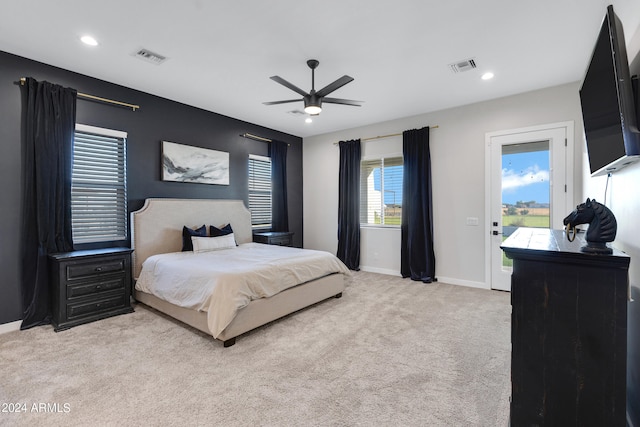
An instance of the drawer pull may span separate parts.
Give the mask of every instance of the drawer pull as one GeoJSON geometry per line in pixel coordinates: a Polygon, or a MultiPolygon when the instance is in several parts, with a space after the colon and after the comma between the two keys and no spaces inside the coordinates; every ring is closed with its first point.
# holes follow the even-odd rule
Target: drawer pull
{"type": "Polygon", "coordinates": [[[101,267],[96,267],[94,270],[94,271],[99,272],[101,272],[103,269],[103,267],[99,266],[101,267]]]}
{"type": "Polygon", "coordinates": [[[96,290],[100,290],[101,289],[101,285],[97,285],[95,288],[96,290]]]}

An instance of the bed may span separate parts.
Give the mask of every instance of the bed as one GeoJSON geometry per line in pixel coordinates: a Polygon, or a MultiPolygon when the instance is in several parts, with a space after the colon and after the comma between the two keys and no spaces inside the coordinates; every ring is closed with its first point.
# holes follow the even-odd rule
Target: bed
{"type": "MultiPolygon", "coordinates": [[[[290,257],[294,259],[297,255],[293,252],[299,251],[305,256],[315,256],[317,252],[293,248],[282,248],[252,242],[251,215],[241,200],[177,199],[166,199],[152,198],[146,200],[144,206],[131,214],[132,246],[134,250],[132,262],[133,277],[136,282],[134,296],[137,301],[153,308],[212,336],[228,347],[234,344],[238,336],[282,317],[330,298],[340,298],[345,287],[345,277],[349,275],[348,269],[331,254],[322,253],[334,259],[325,261],[330,264],[337,262],[333,272],[306,271],[301,275],[302,283],[293,283],[287,270],[282,270],[283,283],[275,283],[265,287],[260,284],[250,284],[250,272],[240,278],[249,287],[259,287],[261,295],[242,295],[231,302],[210,296],[206,304],[197,305],[180,303],[150,290],[148,285],[151,275],[160,281],[163,263],[178,262],[183,259],[193,262],[195,256],[212,256],[212,253],[182,253],[182,231],[184,226],[192,228],[202,225],[220,227],[230,224],[238,248],[214,251],[216,256],[229,252],[246,256],[278,250],[276,258],[290,257]],[[226,311],[227,303],[231,306],[232,316],[225,312],[223,321],[213,320],[215,313],[226,311]],[[309,273],[317,276],[309,279],[309,273]],[[217,311],[211,307],[224,308],[217,311]]],[[[297,267],[281,267],[294,269],[297,273],[305,262],[299,261],[297,267]]],[[[268,260],[262,263],[272,265],[273,261],[268,260]]],[[[225,264],[236,265],[227,261],[215,265],[225,264]]],[[[237,275],[241,268],[237,268],[232,274],[237,275]]],[[[209,260],[197,264],[212,264],[209,260]]],[[[178,278],[182,279],[183,273],[173,276],[178,278]]],[[[214,285],[213,290],[224,288],[214,285]]],[[[220,291],[218,296],[229,294],[220,291]]]]}

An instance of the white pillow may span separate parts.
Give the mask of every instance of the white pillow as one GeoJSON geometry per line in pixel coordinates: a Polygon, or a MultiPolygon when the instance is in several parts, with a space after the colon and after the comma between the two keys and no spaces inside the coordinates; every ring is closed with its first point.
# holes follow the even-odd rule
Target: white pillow
{"type": "Polygon", "coordinates": [[[193,249],[194,253],[212,251],[224,249],[235,248],[236,246],[235,238],[233,233],[231,233],[226,235],[217,237],[202,237],[192,236],[193,249]]]}

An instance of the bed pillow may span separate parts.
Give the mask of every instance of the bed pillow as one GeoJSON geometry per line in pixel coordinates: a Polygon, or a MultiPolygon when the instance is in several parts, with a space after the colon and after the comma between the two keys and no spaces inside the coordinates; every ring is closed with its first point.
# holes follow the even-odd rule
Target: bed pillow
{"type": "Polygon", "coordinates": [[[217,228],[217,227],[211,225],[210,227],[210,231],[209,235],[212,237],[217,237],[227,235],[233,233],[233,232],[232,228],[230,224],[227,224],[227,225],[221,228],[217,228]]]}
{"type": "Polygon", "coordinates": [[[192,236],[193,252],[198,253],[219,250],[224,249],[235,248],[236,246],[234,235],[233,233],[222,236],[214,237],[200,237],[192,236]]]}
{"type": "Polygon", "coordinates": [[[182,237],[183,235],[183,244],[182,251],[192,251],[193,249],[191,237],[194,236],[206,237],[206,226],[202,225],[201,227],[196,229],[192,229],[186,226],[183,226],[182,237]]]}

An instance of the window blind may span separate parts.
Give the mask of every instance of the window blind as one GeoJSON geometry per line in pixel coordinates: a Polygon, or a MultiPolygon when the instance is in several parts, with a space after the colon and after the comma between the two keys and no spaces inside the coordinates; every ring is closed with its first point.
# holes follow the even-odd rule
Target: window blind
{"type": "Polygon", "coordinates": [[[127,239],[127,204],[126,181],[126,137],[112,136],[109,131],[105,129],[105,134],[76,130],[74,140],[71,196],[72,204],[72,230],[74,243],[84,243],[123,240],[127,239]]]}
{"type": "Polygon", "coordinates": [[[361,183],[360,218],[361,224],[401,226],[402,204],[403,157],[392,157],[367,160],[361,161],[361,183]]]}
{"type": "Polygon", "coordinates": [[[249,185],[249,208],[251,212],[252,228],[271,228],[272,220],[272,198],[271,194],[272,190],[271,175],[271,159],[268,157],[253,155],[249,155],[248,171],[249,175],[248,179],[249,185]]]}

